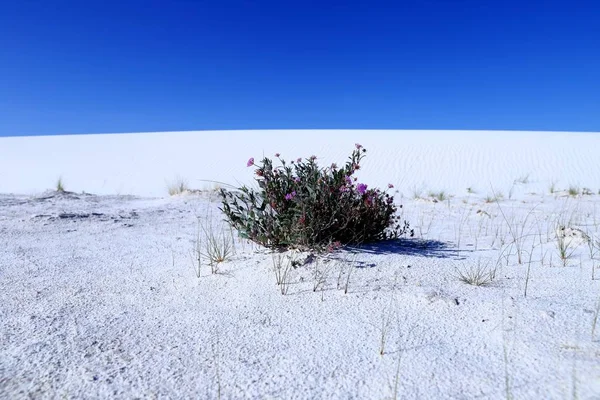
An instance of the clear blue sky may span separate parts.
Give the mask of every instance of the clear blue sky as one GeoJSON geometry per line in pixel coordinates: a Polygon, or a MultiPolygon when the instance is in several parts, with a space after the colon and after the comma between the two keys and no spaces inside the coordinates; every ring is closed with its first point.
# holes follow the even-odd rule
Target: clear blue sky
{"type": "Polygon", "coordinates": [[[65,1],[0,0],[0,136],[181,130],[311,128],[553,130],[600,131],[600,1],[455,0],[365,1],[270,1],[248,0],[129,1],[91,0],[65,1]]]}

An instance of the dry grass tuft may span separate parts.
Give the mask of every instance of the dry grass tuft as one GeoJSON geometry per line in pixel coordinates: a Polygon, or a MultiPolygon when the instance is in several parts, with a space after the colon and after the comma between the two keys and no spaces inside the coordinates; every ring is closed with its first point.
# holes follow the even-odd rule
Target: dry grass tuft
{"type": "Polygon", "coordinates": [[[189,187],[188,186],[187,181],[180,177],[179,177],[174,180],[174,181],[167,184],[167,187],[169,195],[172,196],[181,194],[187,191],[189,191],[189,187]]]}

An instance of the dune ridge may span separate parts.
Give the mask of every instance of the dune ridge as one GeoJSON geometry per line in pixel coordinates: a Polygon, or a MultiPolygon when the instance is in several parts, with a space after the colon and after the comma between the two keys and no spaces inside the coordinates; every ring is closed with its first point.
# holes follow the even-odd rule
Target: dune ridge
{"type": "Polygon", "coordinates": [[[355,143],[360,142],[369,152],[358,178],[371,185],[382,186],[392,182],[408,197],[418,188],[460,194],[468,187],[487,193],[491,186],[506,193],[516,180],[527,178],[530,191],[545,192],[553,182],[559,188],[565,189],[572,185],[587,187],[596,192],[600,189],[600,171],[597,167],[597,151],[600,147],[600,134],[569,132],[372,130],[258,130],[254,131],[209,131],[90,135],[78,135],[0,138],[0,193],[34,194],[53,187],[60,176],[69,190],[103,194],[128,194],[144,196],[165,196],[167,182],[182,178],[193,188],[200,189],[211,186],[202,180],[222,181],[233,185],[253,183],[252,171],[245,166],[249,158],[273,157],[277,151],[288,160],[316,155],[322,165],[345,162],[355,143]]]}

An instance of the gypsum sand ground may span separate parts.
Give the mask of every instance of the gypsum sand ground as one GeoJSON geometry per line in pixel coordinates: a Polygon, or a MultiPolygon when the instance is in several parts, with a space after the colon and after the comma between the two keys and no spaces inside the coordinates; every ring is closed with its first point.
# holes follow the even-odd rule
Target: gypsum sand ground
{"type": "MultiPolygon", "coordinates": [[[[48,192],[38,196],[0,195],[0,398],[262,398],[305,399],[323,398],[518,399],[591,399],[600,397],[600,328],[591,336],[600,296],[600,252],[590,254],[585,235],[597,239],[600,225],[599,195],[569,197],[566,193],[527,194],[525,189],[516,198],[487,202],[483,195],[462,193],[438,203],[428,197],[399,199],[405,217],[415,230],[415,237],[392,243],[344,249],[292,269],[286,296],[275,283],[272,253],[236,237],[234,255],[214,274],[204,265],[198,279],[191,255],[197,240],[198,217],[205,226],[223,227],[216,196],[208,194],[153,198],[82,195],[48,192]],[[495,280],[487,286],[477,287],[460,281],[459,274],[496,268],[495,280]],[[569,258],[563,262],[559,256],[555,226],[560,222],[569,226],[569,258]],[[519,265],[511,229],[519,233],[523,261],[519,265]]],[[[303,260],[307,254],[288,252],[294,259],[303,260]]]]}

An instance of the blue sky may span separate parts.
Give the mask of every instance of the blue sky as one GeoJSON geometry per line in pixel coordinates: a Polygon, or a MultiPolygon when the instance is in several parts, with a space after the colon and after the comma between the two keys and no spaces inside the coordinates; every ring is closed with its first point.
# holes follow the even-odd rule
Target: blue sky
{"type": "Polygon", "coordinates": [[[553,130],[600,131],[600,2],[447,0],[375,1],[192,1],[60,1],[0,0],[0,136],[183,130],[313,128],[553,130]]]}

